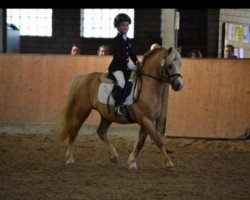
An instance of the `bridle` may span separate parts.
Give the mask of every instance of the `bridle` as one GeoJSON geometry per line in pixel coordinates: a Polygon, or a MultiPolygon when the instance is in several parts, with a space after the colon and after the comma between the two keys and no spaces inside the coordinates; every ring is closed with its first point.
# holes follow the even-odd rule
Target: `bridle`
{"type": "Polygon", "coordinates": [[[143,70],[143,66],[141,66],[137,65],[136,78],[136,80],[134,86],[134,91],[137,86],[138,82],[138,78],[139,80],[139,87],[137,96],[135,97],[134,93],[133,96],[133,101],[136,103],[139,98],[141,91],[141,81],[142,81],[141,77],[143,76],[148,77],[160,82],[168,83],[172,85],[173,82],[179,77],[183,78],[182,77],[182,75],[180,73],[170,74],[167,69],[168,68],[172,67],[172,65],[168,65],[167,67],[166,63],[167,51],[165,51],[164,54],[164,56],[161,62],[162,72],[164,78],[161,78],[153,76],[149,74],[144,73],[143,70]],[[164,73],[166,74],[164,77],[164,73]]]}
{"type": "Polygon", "coordinates": [[[141,68],[141,72],[139,69],[137,73],[140,76],[145,76],[156,80],[161,82],[165,82],[171,84],[172,86],[172,84],[176,79],[180,77],[181,79],[182,77],[183,76],[179,73],[171,74],[170,76],[169,70],[168,72],[167,68],[171,68],[173,66],[171,65],[167,65],[166,63],[166,59],[167,55],[165,50],[164,56],[161,62],[162,72],[163,76],[161,76],[165,78],[161,78],[153,76],[149,74],[144,73],[141,68]],[[164,73],[166,74],[164,77],[164,73]]]}

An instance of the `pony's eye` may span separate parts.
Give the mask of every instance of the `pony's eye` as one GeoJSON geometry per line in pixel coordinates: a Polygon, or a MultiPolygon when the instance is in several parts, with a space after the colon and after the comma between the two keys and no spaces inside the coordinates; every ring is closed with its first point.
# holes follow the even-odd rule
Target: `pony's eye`
{"type": "Polygon", "coordinates": [[[173,65],[169,64],[165,66],[170,69],[173,67],[171,66],[173,65]]]}

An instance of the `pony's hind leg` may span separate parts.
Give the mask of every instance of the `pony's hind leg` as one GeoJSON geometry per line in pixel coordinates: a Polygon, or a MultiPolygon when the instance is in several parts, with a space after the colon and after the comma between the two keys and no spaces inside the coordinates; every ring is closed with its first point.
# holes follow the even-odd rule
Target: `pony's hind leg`
{"type": "Polygon", "coordinates": [[[128,161],[129,169],[133,170],[137,170],[137,162],[136,164],[137,158],[138,156],[140,151],[143,147],[146,139],[147,138],[147,134],[143,127],[141,127],[138,138],[134,146],[133,150],[130,155],[128,159],[128,161]]]}
{"type": "Polygon", "coordinates": [[[97,130],[97,133],[101,140],[107,145],[109,152],[110,158],[113,163],[118,163],[118,155],[115,148],[109,141],[107,137],[107,135],[109,128],[111,124],[111,122],[107,121],[105,118],[101,117],[101,121],[97,130]]]}
{"type": "Polygon", "coordinates": [[[69,141],[67,150],[65,156],[65,161],[66,165],[71,164],[75,163],[74,162],[73,154],[74,148],[73,144],[78,134],[78,132],[80,128],[75,128],[73,129],[72,129],[69,135],[69,141]]]}
{"type": "Polygon", "coordinates": [[[65,155],[65,159],[66,165],[71,164],[75,163],[74,162],[73,154],[74,148],[73,144],[78,134],[78,132],[81,127],[81,126],[86,119],[89,115],[91,111],[91,109],[88,109],[87,111],[86,109],[83,115],[79,115],[75,114],[74,115],[69,123],[71,123],[69,135],[69,141],[67,150],[65,155]]]}

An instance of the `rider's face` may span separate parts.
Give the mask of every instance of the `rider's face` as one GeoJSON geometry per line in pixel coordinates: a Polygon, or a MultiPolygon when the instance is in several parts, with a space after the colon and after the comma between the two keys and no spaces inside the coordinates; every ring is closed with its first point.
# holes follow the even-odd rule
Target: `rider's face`
{"type": "Polygon", "coordinates": [[[121,33],[126,34],[128,32],[129,28],[129,22],[125,21],[123,22],[121,22],[118,26],[118,31],[121,33]]]}

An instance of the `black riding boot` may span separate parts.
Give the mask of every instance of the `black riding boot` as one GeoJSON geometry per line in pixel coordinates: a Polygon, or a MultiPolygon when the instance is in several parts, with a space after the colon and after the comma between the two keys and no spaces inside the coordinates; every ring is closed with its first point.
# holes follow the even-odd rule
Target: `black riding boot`
{"type": "Polygon", "coordinates": [[[126,111],[124,105],[123,106],[124,100],[125,102],[124,95],[123,88],[122,88],[118,85],[113,86],[115,87],[113,91],[113,96],[115,100],[115,110],[117,115],[124,116],[126,115],[126,111]]]}

